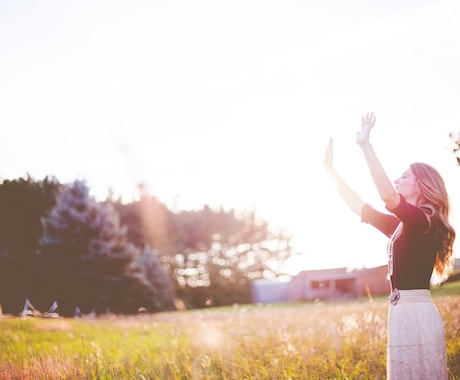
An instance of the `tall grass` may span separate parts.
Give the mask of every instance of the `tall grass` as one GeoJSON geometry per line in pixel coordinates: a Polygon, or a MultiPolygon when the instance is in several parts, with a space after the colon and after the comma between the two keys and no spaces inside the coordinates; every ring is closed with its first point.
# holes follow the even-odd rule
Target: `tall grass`
{"type": "MultiPolygon", "coordinates": [[[[240,379],[384,379],[387,323],[387,299],[367,300],[306,303],[275,305],[252,305],[137,316],[106,316],[92,320],[3,318],[0,322],[0,379],[240,379]]],[[[460,292],[444,293],[449,288],[434,290],[434,300],[445,323],[450,379],[460,379],[460,292]]]]}

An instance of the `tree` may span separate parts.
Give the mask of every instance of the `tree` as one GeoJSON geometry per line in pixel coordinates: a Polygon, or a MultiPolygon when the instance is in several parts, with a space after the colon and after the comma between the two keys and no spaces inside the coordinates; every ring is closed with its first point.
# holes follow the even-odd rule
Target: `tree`
{"type": "Polygon", "coordinates": [[[45,216],[55,204],[55,195],[61,186],[56,179],[47,177],[40,181],[36,181],[31,177],[12,180],[5,180],[0,186],[0,300],[4,312],[15,313],[22,309],[26,296],[33,297],[37,306],[49,307],[49,301],[40,297],[41,289],[36,274],[37,265],[36,254],[42,232],[41,218],[45,216]]]}
{"type": "Polygon", "coordinates": [[[181,212],[175,215],[175,224],[182,250],[173,257],[165,258],[177,283],[177,292],[185,301],[188,307],[201,307],[207,304],[220,305],[236,303],[247,303],[251,301],[251,284],[253,279],[268,277],[273,278],[282,275],[282,263],[293,254],[290,243],[291,235],[285,231],[272,231],[268,223],[257,218],[255,211],[250,211],[237,216],[233,210],[229,211],[220,210],[214,211],[206,206],[202,210],[181,212]]]}
{"type": "Polygon", "coordinates": [[[451,144],[451,149],[457,161],[457,163],[460,167],[460,132],[455,132],[457,133],[451,132],[450,131],[449,136],[450,140],[452,145],[451,144]]]}
{"type": "Polygon", "coordinates": [[[86,182],[77,180],[62,190],[57,197],[56,205],[48,217],[43,220],[44,233],[39,245],[44,267],[51,284],[49,291],[53,292],[60,305],[60,313],[71,314],[76,307],[125,313],[132,313],[143,307],[150,311],[158,310],[157,294],[139,264],[141,253],[127,238],[127,231],[120,224],[118,215],[110,203],[99,203],[90,197],[86,182]]]}
{"type": "Polygon", "coordinates": [[[127,227],[129,240],[139,248],[147,246],[156,251],[160,256],[167,255],[173,255],[178,251],[177,238],[174,227],[172,213],[155,197],[148,194],[145,186],[139,185],[139,200],[126,204],[119,202],[113,203],[120,217],[121,224],[127,227]]]}
{"type": "Polygon", "coordinates": [[[161,262],[156,253],[148,247],[145,247],[142,251],[142,253],[139,258],[139,266],[141,267],[148,282],[155,295],[154,302],[157,310],[175,310],[175,305],[174,301],[175,297],[174,287],[170,277],[164,272],[161,262]]]}

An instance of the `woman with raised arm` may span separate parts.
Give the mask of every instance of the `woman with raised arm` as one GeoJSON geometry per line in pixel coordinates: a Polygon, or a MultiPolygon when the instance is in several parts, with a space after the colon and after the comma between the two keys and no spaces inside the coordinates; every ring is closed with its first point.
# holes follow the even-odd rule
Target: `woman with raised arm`
{"type": "Polygon", "coordinates": [[[437,170],[425,163],[414,163],[392,184],[379,161],[370,141],[370,133],[375,124],[375,115],[367,113],[362,119],[362,127],[356,136],[356,141],[362,151],[379,194],[388,212],[380,212],[369,205],[338,175],[333,166],[333,143],[331,138],[324,159],[324,165],[334,182],[339,193],[353,212],[361,216],[361,221],[372,225],[389,237],[387,249],[391,291],[388,318],[387,379],[448,379],[444,327],[439,313],[430,296],[430,285],[433,272],[444,279],[451,268],[451,261],[455,232],[449,221],[450,204],[444,181],[437,170]]]}

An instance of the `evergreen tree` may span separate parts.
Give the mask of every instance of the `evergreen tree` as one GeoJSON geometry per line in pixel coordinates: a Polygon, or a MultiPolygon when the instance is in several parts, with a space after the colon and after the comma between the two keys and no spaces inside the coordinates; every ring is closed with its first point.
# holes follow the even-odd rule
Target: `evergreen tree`
{"type": "Polygon", "coordinates": [[[149,247],[145,247],[142,252],[139,263],[140,267],[143,269],[145,276],[149,283],[155,294],[155,305],[158,310],[175,310],[174,297],[174,287],[170,276],[166,275],[162,267],[160,260],[154,251],[152,251],[149,247]]]}
{"type": "Polygon", "coordinates": [[[49,275],[51,288],[60,306],[59,312],[71,315],[77,305],[81,310],[90,309],[126,313],[136,312],[139,307],[144,307],[148,310],[156,309],[155,294],[139,263],[140,252],[134,245],[128,242],[126,230],[120,225],[118,215],[109,203],[100,204],[91,197],[85,182],[77,180],[62,190],[57,198],[55,207],[47,218],[43,220],[44,233],[40,243],[43,262],[49,275]]]}
{"type": "Polygon", "coordinates": [[[37,307],[49,307],[50,300],[40,297],[42,291],[37,269],[36,253],[42,231],[41,218],[45,216],[55,204],[55,194],[61,186],[56,179],[47,177],[41,181],[35,181],[31,176],[26,177],[13,180],[4,180],[0,185],[0,302],[4,312],[16,314],[21,310],[27,296],[32,298],[37,307]]]}
{"type": "Polygon", "coordinates": [[[155,197],[149,194],[145,186],[139,185],[139,200],[126,204],[119,201],[111,201],[120,217],[121,223],[128,227],[128,237],[130,242],[141,248],[147,246],[153,250],[160,256],[177,254],[178,248],[178,239],[174,225],[173,214],[155,197]]]}

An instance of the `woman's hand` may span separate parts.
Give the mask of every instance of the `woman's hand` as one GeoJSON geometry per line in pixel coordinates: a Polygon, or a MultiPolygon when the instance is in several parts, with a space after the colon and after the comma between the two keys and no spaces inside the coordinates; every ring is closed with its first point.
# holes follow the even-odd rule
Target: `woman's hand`
{"type": "Polygon", "coordinates": [[[365,144],[369,143],[370,133],[371,129],[374,127],[376,119],[374,113],[368,113],[362,117],[362,126],[361,131],[357,132],[356,137],[356,142],[361,146],[365,145],[365,144]]]}
{"type": "Polygon", "coordinates": [[[329,137],[329,141],[328,146],[325,152],[324,159],[323,164],[324,162],[324,167],[329,171],[333,169],[333,139],[329,137]]]}

